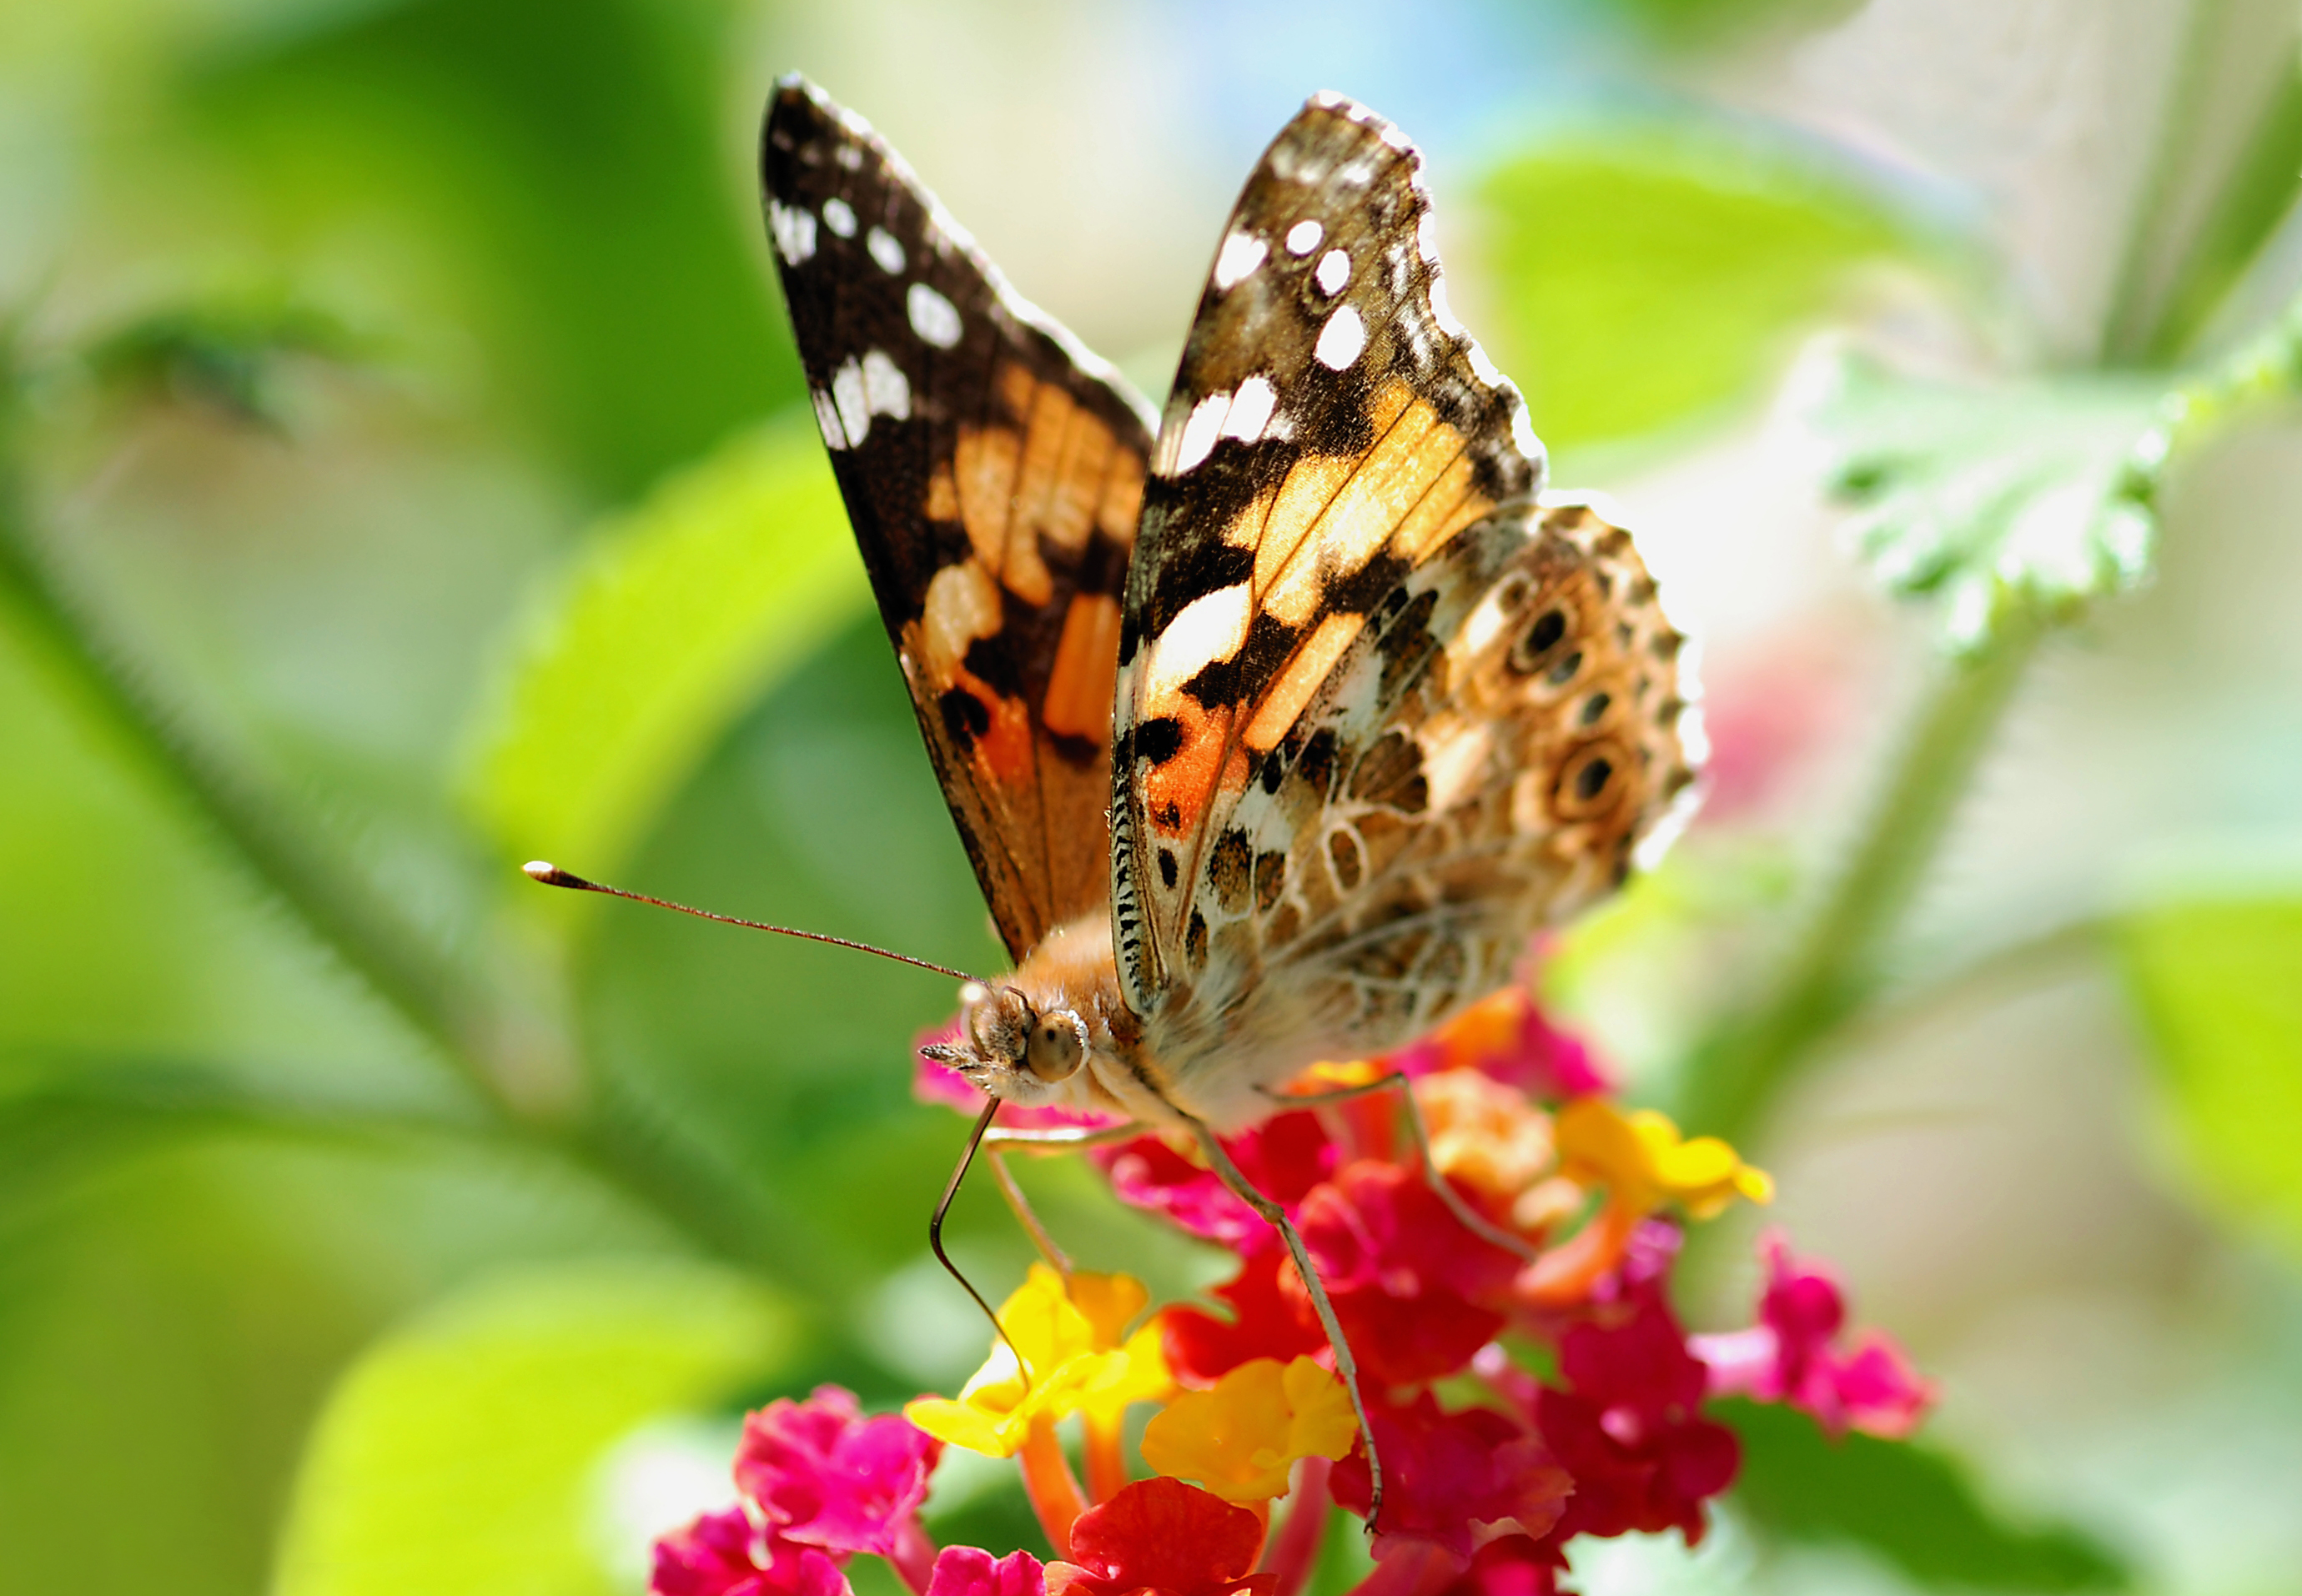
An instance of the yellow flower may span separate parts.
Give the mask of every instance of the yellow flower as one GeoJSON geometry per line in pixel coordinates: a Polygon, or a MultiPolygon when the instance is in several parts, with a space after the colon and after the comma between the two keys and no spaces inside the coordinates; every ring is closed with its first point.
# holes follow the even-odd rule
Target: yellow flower
{"type": "Polygon", "coordinates": [[[1238,1504],[1259,1504],[1287,1492],[1292,1464],[1307,1456],[1339,1459],[1349,1454],[1358,1433],[1348,1391],[1338,1378],[1306,1356],[1283,1366],[1273,1357],[1251,1360],[1225,1373],[1212,1390],[1183,1393],[1148,1422],[1140,1444],[1145,1461],[1161,1474],[1192,1480],[1219,1497],[1238,1504]]]}
{"type": "Polygon", "coordinates": [[[1694,1219],[1712,1218],[1738,1195],[1762,1205],[1772,1199],[1773,1185],[1768,1174],[1743,1162],[1727,1142],[1709,1136],[1684,1140],[1670,1119],[1651,1109],[1626,1114],[1601,1098],[1578,1098],[1559,1111],[1555,1126],[1563,1173],[1584,1185],[1607,1187],[1612,1204],[1643,1215],[1675,1199],[1694,1219]]]}
{"type": "Polygon", "coordinates": [[[1112,1424],[1131,1401],[1159,1399],[1172,1387],[1155,1320],[1121,1344],[1118,1335],[1147,1301],[1146,1288],[1129,1277],[1075,1273],[1069,1295],[1060,1276],[1043,1264],[1034,1264],[1025,1282],[1003,1305],[997,1316],[1005,1339],[995,1341],[989,1357],[954,1399],[931,1396],[906,1404],[905,1415],[919,1428],[950,1444],[996,1457],[1011,1457],[1024,1447],[1035,1422],[1053,1422],[1084,1408],[1092,1422],[1112,1424]]]}

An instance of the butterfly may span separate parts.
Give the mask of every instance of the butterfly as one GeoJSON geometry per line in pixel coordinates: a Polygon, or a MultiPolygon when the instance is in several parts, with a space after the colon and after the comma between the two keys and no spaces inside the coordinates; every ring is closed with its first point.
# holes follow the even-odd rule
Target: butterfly
{"type": "Polygon", "coordinates": [[[760,150],[767,223],[815,411],[926,744],[1014,971],[966,991],[962,1038],[933,1054],[995,1099],[1224,1132],[1268,1115],[1281,1087],[1315,1061],[1375,1056],[1432,1028],[1508,981],[1531,936],[1610,891],[1692,795],[1693,729],[1681,646],[1631,537],[1589,501],[1542,492],[1546,461],[1522,400],[1448,309],[1419,155],[1392,123],[1336,95],[1312,97],[1263,154],[1223,230],[1164,415],[1007,281],[869,124],[794,75],[771,97],[760,150]]]}

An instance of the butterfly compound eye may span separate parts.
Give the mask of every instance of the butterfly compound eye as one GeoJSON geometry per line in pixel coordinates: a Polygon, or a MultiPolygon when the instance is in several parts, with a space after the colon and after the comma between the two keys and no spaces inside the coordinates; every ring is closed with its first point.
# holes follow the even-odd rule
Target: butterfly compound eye
{"type": "Polygon", "coordinates": [[[1086,1045],[1085,1029],[1076,1014],[1067,1010],[1056,1010],[1039,1017],[1031,1029],[1027,1046],[1026,1064],[1031,1073],[1045,1082],[1060,1081],[1074,1073],[1083,1061],[1086,1045]]]}

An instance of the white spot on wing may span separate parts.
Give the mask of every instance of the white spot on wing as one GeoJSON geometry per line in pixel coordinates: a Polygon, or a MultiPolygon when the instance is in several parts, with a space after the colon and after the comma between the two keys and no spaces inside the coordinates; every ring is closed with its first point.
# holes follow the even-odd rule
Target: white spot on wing
{"type": "Polygon", "coordinates": [[[1322,364],[1335,371],[1347,370],[1358,357],[1365,345],[1365,332],[1362,318],[1353,307],[1346,305],[1338,308],[1329,318],[1322,331],[1315,348],[1315,357],[1322,364]]]}
{"type": "Polygon", "coordinates": [[[1424,262],[1435,267],[1440,260],[1437,244],[1437,227],[1435,212],[1425,210],[1420,219],[1417,231],[1418,248],[1424,262]]]}
{"type": "Polygon", "coordinates": [[[855,215],[851,206],[841,198],[835,197],[825,201],[821,208],[824,222],[836,234],[844,239],[853,237],[857,224],[855,215]]]}
{"type": "Polygon", "coordinates": [[[1242,281],[1260,265],[1267,255],[1267,245],[1260,237],[1246,232],[1233,232],[1226,238],[1213,270],[1212,280],[1217,290],[1226,291],[1242,281]]]}
{"type": "Polygon", "coordinates": [[[1203,398],[1191,410],[1179,435],[1172,473],[1177,475],[1189,471],[1206,458],[1220,437],[1231,396],[1219,393],[1203,398]]]}
{"type": "Polygon", "coordinates": [[[847,447],[847,441],[832,394],[821,390],[811,390],[811,398],[821,434],[828,448],[836,451],[847,447]]]}
{"type": "Polygon", "coordinates": [[[1200,597],[1178,613],[1153,643],[1141,701],[1155,705],[1171,697],[1210,663],[1235,657],[1245,642],[1253,609],[1249,584],[1243,582],[1200,597]]]}
{"type": "Polygon", "coordinates": [[[866,239],[867,248],[875,262],[885,271],[892,274],[902,273],[906,264],[906,255],[901,244],[885,230],[876,226],[870,230],[866,239]]]}
{"type": "Polygon", "coordinates": [[[852,359],[836,368],[832,377],[831,396],[848,443],[851,447],[860,445],[868,436],[870,421],[870,411],[863,372],[857,362],[852,359]]]}
{"type": "Polygon", "coordinates": [[[910,387],[904,373],[882,351],[875,349],[865,354],[861,369],[866,403],[870,412],[900,421],[910,416],[910,387]]]}
{"type": "Polygon", "coordinates": [[[1305,256],[1318,247],[1324,235],[1323,224],[1315,219],[1305,219],[1296,223],[1285,236],[1285,245],[1290,253],[1298,257],[1305,256]]]}
{"type": "Polygon", "coordinates": [[[777,248],[788,265],[797,265],[811,258],[816,248],[816,222],[814,216],[806,211],[785,206],[779,203],[772,203],[770,208],[770,224],[777,248]]]}
{"type": "Polygon", "coordinates": [[[1350,261],[1348,253],[1339,248],[1330,251],[1322,257],[1315,272],[1315,278],[1321,290],[1331,297],[1340,292],[1348,281],[1350,273],[1350,261]]]}
{"type": "Polygon", "coordinates": [[[938,349],[949,349],[957,346],[963,329],[960,314],[948,299],[925,282],[913,282],[906,293],[906,307],[912,330],[924,341],[938,349]]]}
{"type": "Polygon", "coordinates": [[[1259,374],[1245,378],[1237,389],[1221,434],[1251,444],[1261,437],[1274,410],[1277,395],[1272,382],[1259,374]]]}

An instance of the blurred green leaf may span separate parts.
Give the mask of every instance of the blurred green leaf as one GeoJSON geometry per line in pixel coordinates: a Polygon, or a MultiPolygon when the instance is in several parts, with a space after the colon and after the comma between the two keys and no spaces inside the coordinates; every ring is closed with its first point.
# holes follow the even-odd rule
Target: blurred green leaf
{"type": "Polygon", "coordinates": [[[2122,1563],[2108,1548],[2074,1527],[2026,1527],[2008,1522],[1984,1502],[1961,1468],[1946,1456],[1920,1444],[1886,1441],[1856,1432],[1833,1442],[1807,1415],[1779,1407],[1732,1399],[1714,1409],[1741,1436],[1744,1456],[1735,1494],[1759,1530],[1792,1541],[1858,1546],[1919,1582],[1992,1591],[2061,1592],[2121,1590],[2132,1583],[2122,1563]]]}
{"type": "Polygon", "coordinates": [[[1805,29],[1819,28],[1859,11],[1862,0],[1585,0],[1592,8],[1624,20],[1653,42],[1684,48],[1721,46],[1763,27],[1805,29]]]}
{"type": "Polygon", "coordinates": [[[1918,239],[1877,197],[1760,147],[1673,131],[1621,130],[1600,141],[1558,143],[1503,166],[1483,189],[1491,221],[1487,247],[1501,315],[1495,354],[1526,391],[1537,431],[1554,449],[1647,433],[1719,406],[1759,384],[1799,328],[1826,318],[1852,271],[1868,262],[1914,253],[1918,239]]]}
{"type": "Polygon", "coordinates": [[[587,1521],[592,1473],[606,1449],[650,1417],[718,1399],[784,1359],[794,1338],[787,1314],[756,1285],[703,1265],[663,1262],[572,1265],[497,1279],[374,1345],[340,1380],[314,1432],[284,1533],[276,1587],[281,1596],[500,1596],[513,1590],[538,1596],[603,1592],[609,1588],[587,1521]]]}
{"type": "Polygon", "coordinates": [[[229,47],[207,50],[186,81],[189,123],[178,136],[178,160],[222,157],[197,172],[228,185],[211,206],[236,217],[307,277],[352,278],[413,327],[451,325],[478,357],[486,382],[567,470],[609,502],[629,497],[744,424],[804,396],[802,375],[771,289],[751,178],[752,139],[727,118],[727,89],[743,13],[724,0],[563,0],[543,25],[525,0],[404,0],[253,13],[229,47]]]}
{"type": "Polygon", "coordinates": [[[467,809],[510,857],[550,856],[583,871],[609,869],[733,718],[865,605],[869,596],[830,468],[812,431],[794,424],[774,427],[739,441],[668,483],[634,510],[607,524],[529,614],[506,669],[471,740],[464,792],[467,809]]]}
{"type": "Polygon", "coordinates": [[[2128,916],[2118,938],[2125,977],[2155,1045],[2154,1054],[2189,1163],[2197,1180],[2222,1209],[2251,1225],[2267,1224],[2293,1243],[2302,1244],[2302,899],[2184,903],[2128,916]]]}
{"type": "Polygon", "coordinates": [[[1847,357],[1816,399],[1810,420],[1834,452],[1829,469],[1833,489],[1863,508],[1846,534],[1879,584],[1901,596],[1940,595],[1948,646],[1960,654],[1978,651],[2017,617],[2058,624],[2077,619],[2096,599],[2133,588],[2151,574],[2158,533],[2156,485],[2168,452],[2169,391],[2162,379],[2074,378],[1994,387],[1903,382],[1861,357],[1847,357]]]}

